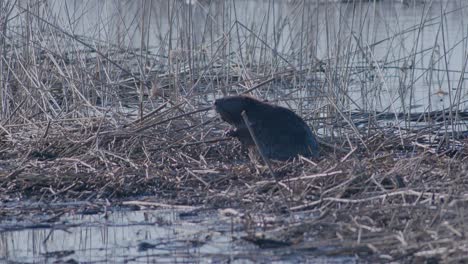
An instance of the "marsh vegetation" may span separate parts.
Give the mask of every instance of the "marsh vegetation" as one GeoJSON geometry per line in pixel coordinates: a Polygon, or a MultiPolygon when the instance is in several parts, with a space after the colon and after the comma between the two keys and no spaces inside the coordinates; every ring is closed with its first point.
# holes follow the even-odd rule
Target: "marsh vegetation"
{"type": "MultiPolygon", "coordinates": [[[[242,227],[244,240],[258,247],[277,247],[319,256],[347,256],[366,261],[457,261],[467,256],[465,214],[468,192],[468,91],[466,78],[468,54],[468,5],[463,1],[424,0],[420,1],[146,1],[0,1],[0,196],[4,235],[13,227],[4,221],[33,219],[39,214],[49,214],[43,221],[50,223],[66,214],[86,211],[107,212],[108,208],[177,208],[185,211],[221,210],[242,227]],[[233,94],[248,94],[291,109],[304,119],[318,137],[321,151],[320,158],[298,158],[287,161],[270,161],[275,177],[262,161],[250,158],[237,141],[226,138],[224,132],[228,127],[211,108],[215,99],[233,94]],[[299,212],[309,217],[295,217],[299,212]]],[[[3,242],[4,259],[9,260],[8,242],[3,242]]]]}

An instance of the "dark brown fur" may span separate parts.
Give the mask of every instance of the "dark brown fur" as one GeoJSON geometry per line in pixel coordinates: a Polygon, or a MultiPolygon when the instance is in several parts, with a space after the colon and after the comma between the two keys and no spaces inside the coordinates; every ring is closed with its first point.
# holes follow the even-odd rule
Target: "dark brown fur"
{"type": "Polygon", "coordinates": [[[223,120],[235,127],[235,129],[230,131],[228,135],[239,139],[242,144],[248,147],[255,146],[247,127],[242,118],[242,112],[245,111],[258,142],[263,153],[268,157],[274,159],[285,160],[293,157],[299,154],[305,156],[318,156],[318,145],[315,137],[308,126],[299,116],[289,109],[260,101],[254,98],[246,96],[233,96],[219,99],[215,101],[215,108],[223,120]]]}

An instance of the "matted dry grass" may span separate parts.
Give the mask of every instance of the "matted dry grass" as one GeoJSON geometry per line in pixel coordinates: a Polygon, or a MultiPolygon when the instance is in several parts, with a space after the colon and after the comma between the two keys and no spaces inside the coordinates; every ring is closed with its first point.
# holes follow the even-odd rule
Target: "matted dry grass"
{"type": "Polygon", "coordinates": [[[468,199],[468,141],[462,138],[451,151],[436,150],[413,135],[402,138],[384,136],[394,134],[388,131],[379,136],[365,137],[337,144],[335,149],[328,144],[322,146],[322,157],[316,161],[300,158],[287,162],[272,162],[277,178],[273,177],[264,165],[253,157],[249,158],[238,142],[223,138],[224,124],[212,118],[207,122],[191,117],[177,115],[168,123],[154,118],[152,128],[140,129],[149,124],[135,124],[119,129],[110,129],[106,119],[72,120],[58,122],[27,124],[22,126],[6,127],[2,136],[2,160],[0,186],[3,201],[19,200],[64,201],[107,201],[107,205],[119,205],[123,201],[133,200],[132,205],[152,206],[164,205],[185,206],[200,206],[213,209],[232,208],[243,213],[239,221],[245,222],[250,240],[261,245],[265,244],[265,237],[269,237],[268,242],[281,243],[323,255],[340,255],[357,254],[365,259],[385,261],[398,260],[433,259],[451,261],[464,257],[467,253],[465,218],[468,216],[464,209],[468,199]],[[285,214],[299,211],[314,211],[318,216],[305,221],[293,222],[268,222],[245,216],[261,213],[285,214]]]}

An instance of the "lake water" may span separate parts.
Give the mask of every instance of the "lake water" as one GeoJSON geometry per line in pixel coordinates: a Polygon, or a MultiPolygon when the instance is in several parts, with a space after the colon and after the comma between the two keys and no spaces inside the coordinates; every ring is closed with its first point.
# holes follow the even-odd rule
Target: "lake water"
{"type": "MultiPolygon", "coordinates": [[[[468,108],[468,92],[466,86],[466,74],[468,25],[466,18],[468,13],[467,2],[463,0],[350,1],[208,1],[137,1],[49,0],[36,11],[42,19],[55,25],[68,34],[77,36],[91,46],[106,52],[104,46],[109,44],[127,51],[133,49],[138,54],[141,47],[150,52],[147,64],[153,69],[162,72],[189,67],[194,71],[203,71],[206,67],[220,65],[223,77],[236,64],[256,66],[267,66],[267,70],[255,67],[244,73],[243,78],[272,74],[285,68],[302,70],[317,64],[319,60],[330,68],[328,76],[318,76],[328,81],[325,87],[310,86],[306,88],[332,98],[343,96],[343,105],[337,105],[344,110],[382,111],[403,112],[411,111],[422,112],[445,109],[450,106],[465,112],[468,108]],[[194,61],[176,61],[181,57],[190,58],[194,61]]],[[[39,21],[37,26],[44,31],[57,32],[57,29],[39,21]]],[[[66,48],[81,49],[73,40],[66,48]]],[[[312,72],[300,78],[310,78],[318,74],[312,72]]],[[[305,82],[297,82],[290,85],[296,88],[305,82]]],[[[17,23],[24,23],[24,19],[17,19],[17,23]]],[[[301,90],[296,97],[306,94],[301,90]]],[[[272,87],[280,90],[284,87],[272,87]]]]}
{"type": "MultiPolygon", "coordinates": [[[[163,210],[110,211],[105,214],[86,215],[78,214],[67,214],[52,222],[45,221],[46,217],[35,216],[33,221],[3,221],[0,226],[0,261],[16,263],[177,263],[315,263],[356,263],[355,258],[351,256],[335,257],[320,257],[313,251],[301,251],[288,247],[282,247],[274,249],[260,249],[256,246],[243,240],[242,237],[247,235],[239,217],[230,217],[215,210],[189,211],[167,209],[163,210]]],[[[305,215],[298,214],[289,218],[298,220],[305,215]]]]}
{"type": "Polygon", "coordinates": [[[203,54],[212,59],[232,54],[233,63],[242,60],[244,64],[270,63],[303,69],[321,60],[336,68],[333,72],[343,83],[333,84],[333,93],[350,94],[354,102],[346,106],[352,109],[375,110],[392,110],[396,112],[418,108],[419,112],[444,109],[451,105],[458,105],[461,110],[467,110],[466,70],[462,73],[466,64],[468,43],[467,2],[462,0],[440,1],[407,0],[357,1],[348,3],[329,1],[154,1],[145,3],[141,1],[69,1],[48,1],[50,14],[65,31],[92,39],[97,47],[99,40],[125,48],[139,48],[143,46],[154,54],[154,64],[167,64],[168,53],[175,54],[186,53],[203,54]],[[142,30],[142,15],[149,19],[145,22],[146,29],[142,30]],[[147,33],[142,40],[142,31],[147,33]],[[279,62],[269,61],[276,58],[279,62]],[[275,53],[269,56],[264,53],[275,53]]]}

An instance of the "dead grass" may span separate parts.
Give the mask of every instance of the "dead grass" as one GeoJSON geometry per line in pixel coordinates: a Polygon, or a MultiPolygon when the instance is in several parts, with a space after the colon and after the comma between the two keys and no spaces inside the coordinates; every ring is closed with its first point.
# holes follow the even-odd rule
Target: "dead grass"
{"type": "Polygon", "coordinates": [[[399,137],[387,137],[394,134],[389,131],[382,132],[380,136],[353,138],[346,142],[335,141],[341,151],[334,153],[330,146],[322,145],[322,157],[316,161],[299,158],[289,162],[272,162],[273,167],[280,180],[276,181],[259,161],[250,160],[237,142],[223,139],[222,134],[225,125],[216,120],[206,123],[201,119],[185,116],[166,122],[154,118],[152,128],[140,129],[149,124],[136,123],[120,129],[111,129],[107,119],[37,123],[11,127],[5,125],[1,147],[3,151],[0,181],[2,201],[31,199],[45,202],[78,200],[89,201],[107,201],[114,205],[143,196],[151,196],[147,201],[162,201],[168,205],[199,206],[206,208],[233,208],[242,212],[244,221],[255,221],[246,226],[251,241],[262,244],[266,235],[277,243],[282,242],[304,250],[317,250],[317,254],[330,256],[356,254],[366,259],[376,261],[432,259],[451,261],[466,255],[465,225],[468,182],[468,142],[466,138],[452,143],[457,146],[449,152],[426,145],[413,135],[403,136],[403,146],[399,137]],[[305,221],[286,223],[281,221],[267,224],[244,216],[262,213],[284,214],[292,211],[315,211],[318,216],[305,221]]]}
{"type": "MultiPolygon", "coordinates": [[[[270,15],[265,15],[260,24],[241,22],[235,4],[219,3],[203,6],[205,16],[194,18],[195,7],[179,1],[161,4],[161,9],[168,12],[152,16],[167,18],[168,31],[163,33],[159,24],[155,34],[149,21],[156,9],[138,8],[145,11],[125,29],[120,28],[125,12],[118,12],[114,18],[118,22],[117,43],[101,41],[106,30],[95,32],[96,36],[79,36],[73,30],[75,21],[71,18],[62,25],[55,14],[39,1],[26,4],[0,1],[0,52],[1,113],[0,130],[0,197],[3,202],[32,200],[41,202],[82,201],[98,206],[126,205],[157,206],[201,206],[205,208],[233,208],[240,211],[251,241],[263,245],[264,237],[322,255],[357,255],[370,261],[458,261],[468,254],[464,208],[468,197],[468,143],[466,131],[466,91],[463,74],[468,57],[464,48],[461,70],[450,70],[448,59],[465,38],[449,47],[445,40],[447,15],[466,12],[466,7],[446,8],[431,17],[426,5],[419,23],[390,33],[386,39],[377,39],[367,28],[375,25],[366,10],[333,28],[327,18],[341,10],[337,4],[332,6],[301,3],[290,4],[290,15],[269,23],[270,15]],[[248,93],[292,108],[310,123],[321,139],[322,155],[317,161],[300,158],[287,162],[271,162],[278,179],[274,178],[260,160],[251,160],[237,142],[224,138],[223,131],[228,127],[218,120],[213,110],[209,110],[214,99],[223,95],[248,93]],[[268,222],[248,216],[263,213],[283,215],[291,212],[314,212],[318,216],[295,222],[268,222]],[[417,81],[423,78],[428,81],[424,110],[417,113],[412,108],[417,101],[413,96],[417,81]],[[435,25],[441,30],[429,48],[419,45],[419,33],[435,25]],[[323,58],[318,59],[320,32],[327,32],[327,45],[323,58]],[[450,97],[447,107],[438,110],[433,104],[440,96],[450,97]],[[135,34],[140,37],[140,48],[132,48],[125,37],[135,34]],[[416,40],[411,49],[396,41],[409,36],[416,40]],[[158,36],[160,47],[153,49],[148,45],[151,33],[158,36]],[[387,54],[375,54],[380,45],[387,45],[387,54]],[[285,24],[293,27],[288,34],[285,24]],[[325,14],[323,25],[318,19],[325,14]]],[[[19,214],[3,207],[2,217],[19,214]]],[[[266,5],[267,11],[276,12],[273,5],[266,5]]],[[[119,5],[117,11],[126,9],[119,5]]]]}

